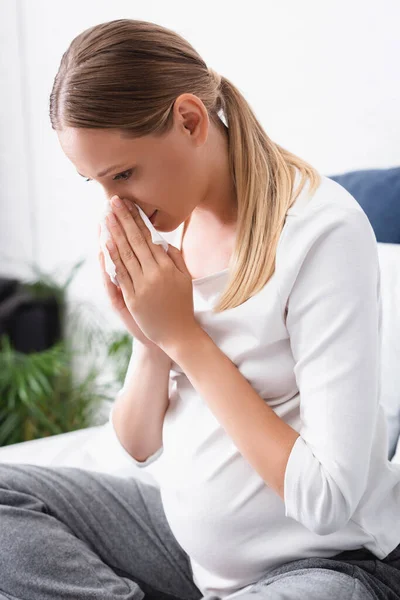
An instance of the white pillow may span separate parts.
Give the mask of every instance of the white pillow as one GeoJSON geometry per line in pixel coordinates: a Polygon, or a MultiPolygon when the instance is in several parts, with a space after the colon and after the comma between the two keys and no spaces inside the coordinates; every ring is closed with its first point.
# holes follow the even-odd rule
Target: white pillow
{"type": "Polygon", "coordinates": [[[381,402],[387,418],[388,430],[388,446],[389,454],[388,458],[394,462],[400,462],[400,455],[396,460],[394,456],[400,433],[400,244],[384,243],[377,243],[381,277],[382,313],[381,379],[381,402]]]}

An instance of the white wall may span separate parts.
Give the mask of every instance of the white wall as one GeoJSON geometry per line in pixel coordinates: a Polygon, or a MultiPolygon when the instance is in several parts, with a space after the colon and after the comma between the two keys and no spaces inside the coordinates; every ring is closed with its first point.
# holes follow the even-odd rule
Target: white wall
{"type": "Polygon", "coordinates": [[[97,256],[97,222],[104,195],[99,185],[85,182],[62,152],[49,120],[49,96],[62,54],[76,35],[94,24],[118,18],[133,18],[153,21],[175,30],[189,40],[210,66],[232,80],[245,95],[271,138],[312,163],[323,173],[328,175],[359,168],[395,166],[399,164],[400,122],[399,118],[400,92],[399,73],[400,39],[399,34],[400,6],[397,0],[352,0],[300,0],[244,2],[202,0],[198,3],[150,1],[140,3],[124,0],[103,1],[2,0],[0,4],[0,82],[1,88],[0,137],[0,276],[21,273],[14,260],[37,260],[43,270],[50,272],[64,268],[66,272],[81,258],[88,259],[71,288],[71,297],[94,301],[110,325],[119,329],[119,321],[112,313],[102,284],[97,256]]]}

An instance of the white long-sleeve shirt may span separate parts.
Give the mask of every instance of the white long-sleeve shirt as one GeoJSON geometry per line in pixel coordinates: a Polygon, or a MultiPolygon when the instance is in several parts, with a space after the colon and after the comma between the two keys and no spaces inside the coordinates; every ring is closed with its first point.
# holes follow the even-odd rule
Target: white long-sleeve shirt
{"type": "MultiPolygon", "coordinates": [[[[190,557],[194,581],[204,595],[212,593],[226,599],[235,598],[272,569],[284,563],[309,556],[331,557],[344,550],[365,547],[382,560],[400,543],[400,465],[388,462],[388,439],[385,417],[380,401],[380,355],[381,315],[380,274],[375,234],[366,215],[356,200],[338,183],[322,175],[322,183],[311,196],[307,185],[288,212],[277,250],[275,273],[261,291],[238,307],[216,314],[211,312],[227,280],[228,269],[193,280],[195,318],[276,414],[300,433],[289,456],[284,478],[284,502],[247,461],[175,361],[170,372],[170,403],[164,419],[162,447],[142,464],[129,456],[133,463],[143,468],[153,464],[160,468],[152,471],[159,484],[165,514],[177,540],[190,557]]],[[[180,248],[183,223],[174,232],[162,233],[167,241],[180,248]]]]}

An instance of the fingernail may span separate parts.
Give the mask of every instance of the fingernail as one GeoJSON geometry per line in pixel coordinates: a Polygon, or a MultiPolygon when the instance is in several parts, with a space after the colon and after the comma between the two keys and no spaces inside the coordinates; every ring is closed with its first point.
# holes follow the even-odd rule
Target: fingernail
{"type": "Polygon", "coordinates": [[[114,196],[112,199],[112,204],[117,207],[121,207],[122,205],[122,203],[118,196],[114,196]]]}

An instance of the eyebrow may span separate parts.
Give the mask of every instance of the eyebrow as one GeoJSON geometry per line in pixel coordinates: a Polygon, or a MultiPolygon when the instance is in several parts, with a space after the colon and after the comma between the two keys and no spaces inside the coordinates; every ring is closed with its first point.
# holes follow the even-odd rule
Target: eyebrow
{"type": "MultiPolygon", "coordinates": [[[[113,171],[117,169],[122,169],[123,167],[123,165],[116,165],[111,167],[110,167],[102,171],[97,174],[97,177],[102,177],[113,171]]],[[[83,177],[86,177],[79,172],[77,173],[83,177]]]]}

